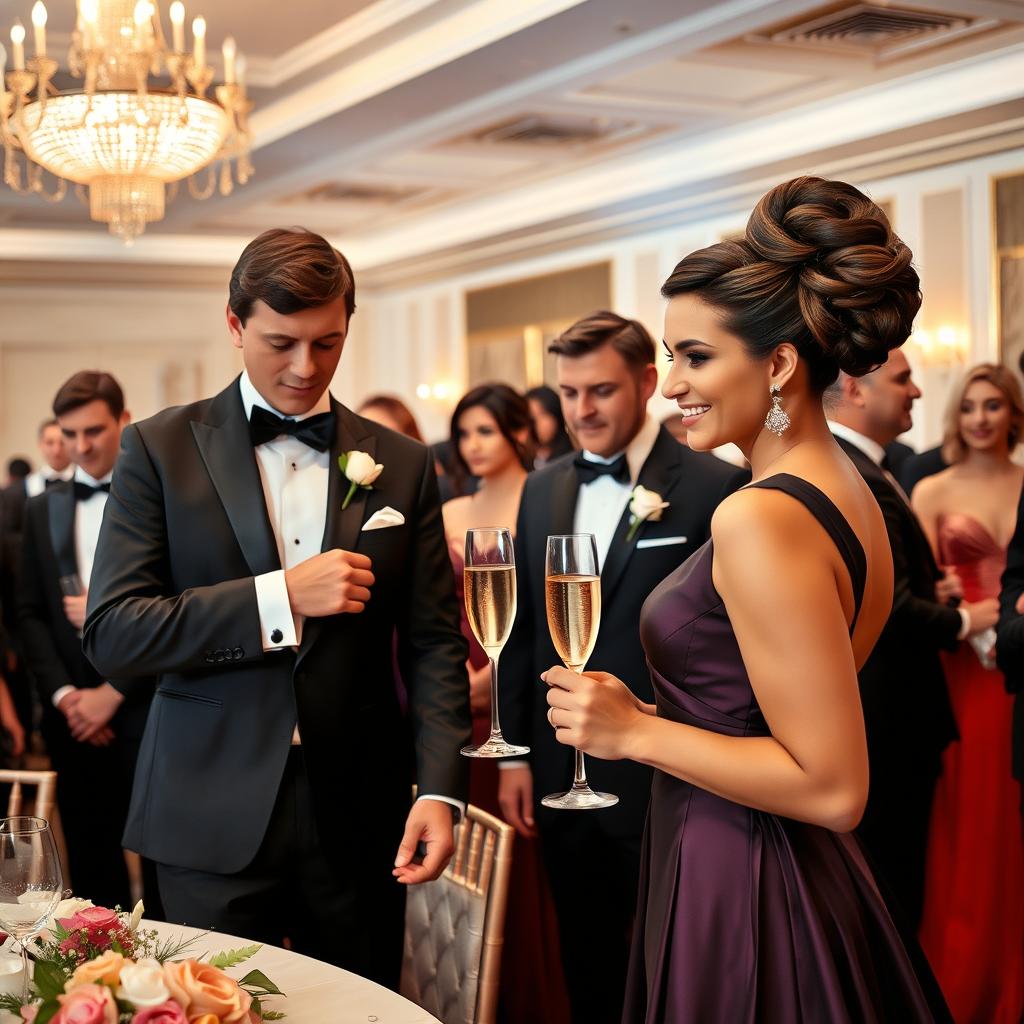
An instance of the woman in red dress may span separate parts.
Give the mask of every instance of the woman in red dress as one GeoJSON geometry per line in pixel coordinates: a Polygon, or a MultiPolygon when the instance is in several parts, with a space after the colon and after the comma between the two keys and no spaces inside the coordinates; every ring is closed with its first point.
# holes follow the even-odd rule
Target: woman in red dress
{"type": "MultiPolygon", "coordinates": [[[[1002,675],[994,666],[994,631],[986,631],[945,658],[945,672],[961,739],[947,747],[933,805],[921,940],[958,1024],[1020,1024],[1024,1011],[1024,844],[1019,826],[1020,785],[1011,775],[1011,696],[1007,694],[1002,675]]],[[[1024,404],[1017,381],[1007,367],[983,363],[970,371],[950,406],[943,449],[950,468],[921,482],[913,492],[913,505],[931,539],[939,562],[959,584],[965,601],[997,600],[1024,476],[1024,470],[1010,459],[1024,429],[1024,404]]]]}

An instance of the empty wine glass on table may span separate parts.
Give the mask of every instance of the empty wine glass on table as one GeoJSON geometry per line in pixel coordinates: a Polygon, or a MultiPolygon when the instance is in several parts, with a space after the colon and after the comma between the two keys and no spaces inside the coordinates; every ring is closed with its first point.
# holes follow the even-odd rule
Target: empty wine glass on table
{"type": "MultiPolygon", "coordinates": [[[[547,622],[554,647],[566,668],[578,674],[582,672],[593,651],[599,631],[601,611],[601,590],[595,539],[592,534],[548,536],[545,575],[545,593],[547,622]]],[[[584,754],[576,749],[573,785],[567,792],[545,796],[541,801],[544,806],[559,809],[594,809],[612,806],[618,802],[617,796],[592,790],[587,781],[584,754]]]]}
{"type": "Polygon", "coordinates": [[[502,528],[474,528],[466,532],[464,590],[468,621],[475,636],[489,658],[491,673],[491,726],[489,738],[482,745],[463,747],[461,753],[467,757],[498,758],[523,755],[529,752],[530,747],[511,744],[504,740],[500,727],[498,705],[498,666],[500,654],[510,634],[516,613],[517,598],[514,552],[510,530],[502,528]]]}
{"type": "Polygon", "coordinates": [[[56,846],[48,822],[41,817],[19,816],[0,819],[0,928],[12,936],[19,945],[24,969],[23,995],[27,998],[29,982],[27,943],[41,932],[63,896],[63,878],[56,846]]]}

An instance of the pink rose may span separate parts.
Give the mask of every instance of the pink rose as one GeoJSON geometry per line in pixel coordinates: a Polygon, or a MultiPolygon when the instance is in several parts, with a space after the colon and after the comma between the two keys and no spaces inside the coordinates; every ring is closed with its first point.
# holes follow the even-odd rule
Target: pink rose
{"type": "Polygon", "coordinates": [[[131,1020],[131,1024],[188,1024],[188,1020],[182,1007],[172,1000],[168,1001],[155,1007],[150,1007],[138,1010],[131,1020]]]}
{"type": "Polygon", "coordinates": [[[118,1024],[118,1009],[110,989],[104,985],[81,985],[68,994],[57,996],[61,1008],[51,1019],[51,1024],[118,1024]]]}
{"type": "Polygon", "coordinates": [[[69,918],[61,919],[59,922],[66,931],[71,932],[82,930],[86,932],[89,942],[101,948],[105,948],[111,945],[111,932],[123,932],[123,927],[120,918],[114,911],[100,907],[86,907],[69,918]]]}
{"type": "Polygon", "coordinates": [[[24,1023],[27,1024],[32,1024],[38,1013],[39,1009],[39,1005],[33,1005],[25,1004],[20,1007],[20,1014],[24,1023]]]}

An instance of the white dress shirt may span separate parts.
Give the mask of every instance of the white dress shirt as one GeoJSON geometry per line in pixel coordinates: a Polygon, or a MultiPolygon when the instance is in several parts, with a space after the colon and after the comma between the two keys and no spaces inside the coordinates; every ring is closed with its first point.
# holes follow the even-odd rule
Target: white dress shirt
{"type": "Polygon", "coordinates": [[[44,465],[41,469],[30,474],[25,479],[26,497],[33,497],[45,491],[47,481],[66,481],[74,478],[76,469],[75,465],[70,465],[63,471],[55,471],[48,465],[44,465]]]}
{"type": "Polygon", "coordinates": [[[601,464],[611,464],[621,454],[625,454],[630,477],[629,483],[621,483],[610,475],[603,475],[588,483],[580,485],[574,519],[574,533],[591,533],[595,536],[599,565],[603,566],[614,535],[642,469],[655,444],[660,427],[649,415],[624,452],[607,459],[584,450],[580,453],[585,460],[601,464]]]}
{"type": "MultiPolygon", "coordinates": [[[[883,445],[843,424],[829,420],[828,425],[833,434],[856,447],[880,467],[888,480],[907,505],[910,506],[909,498],[897,480],[882,464],[886,454],[883,445]]],[[[961,619],[961,627],[957,637],[960,641],[966,638],[971,628],[971,614],[962,606],[957,609],[961,619]]]]}

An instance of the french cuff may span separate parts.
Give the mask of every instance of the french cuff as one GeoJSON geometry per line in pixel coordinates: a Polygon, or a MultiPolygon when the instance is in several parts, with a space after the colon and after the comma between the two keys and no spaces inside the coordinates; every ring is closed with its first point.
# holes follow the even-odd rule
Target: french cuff
{"type": "Polygon", "coordinates": [[[957,608],[961,618],[961,626],[957,636],[958,642],[966,639],[971,630],[972,623],[969,611],[962,607],[957,608]]]}
{"type": "Polygon", "coordinates": [[[54,693],[51,699],[54,708],[58,708],[62,700],[69,694],[75,692],[76,687],[72,685],[66,685],[57,689],[54,693]]]}
{"type": "Polygon", "coordinates": [[[263,651],[268,651],[298,646],[297,629],[290,605],[286,583],[284,570],[277,570],[254,577],[263,651]]]}
{"type": "Polygon", "coordinates": [[[507,760],[499,760],[497,764],[499,771],[507,769],[523,767],[530,767],[530,762],[520,759],[509,759],[507,760]]]}
{"type": "Polygon", "coordinates": [[[457,813],[454,818],[454,823],[458,823],[465,815],[466,807],[465,803],[448,797],[431,794],[422,794],[417,797],[417,802],[428,799],[443,802],[454,808],[457,813]]]}

